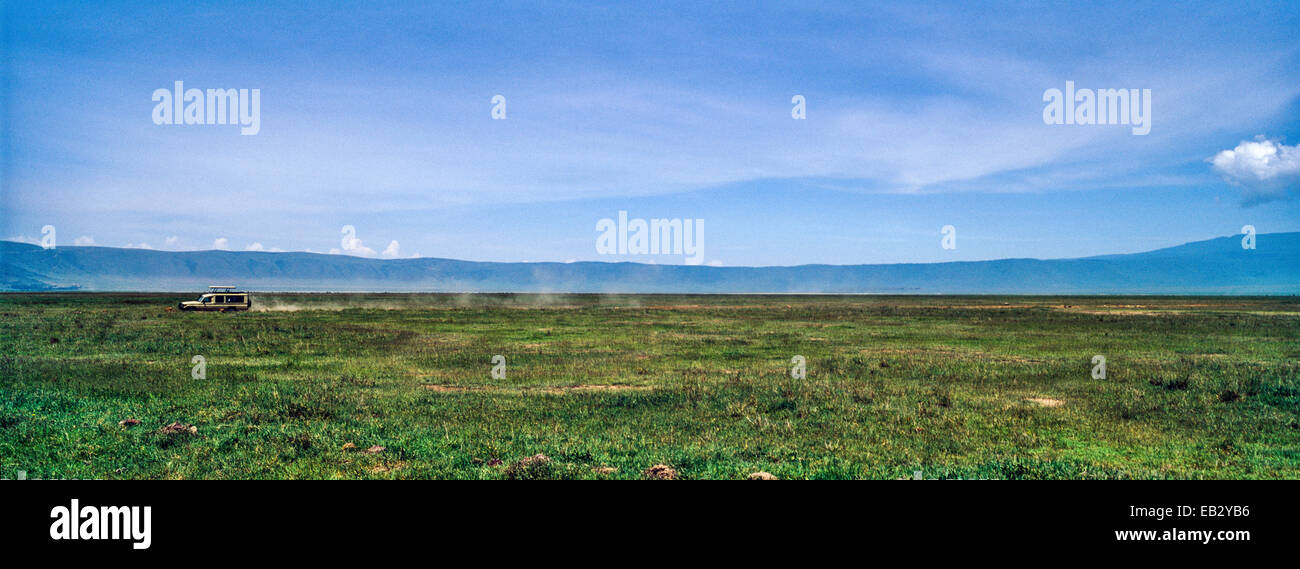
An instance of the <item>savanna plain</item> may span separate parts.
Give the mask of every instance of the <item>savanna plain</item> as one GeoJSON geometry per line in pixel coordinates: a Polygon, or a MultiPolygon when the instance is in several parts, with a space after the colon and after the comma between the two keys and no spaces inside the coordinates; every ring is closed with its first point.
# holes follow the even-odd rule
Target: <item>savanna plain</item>
{"type": "Polygon", "coordinates": [[[4,477],[130,479],[328,479],[383,478],[528,479],[879,479],[922,478],[1063,479],[1098,478],[1300,478],[1300,300],[1293,297],[1086,297],[719,295],[255,294],[252,312],[185,313],[167,309],[195,294],[15,293],[0,295],[0,472],[4,477]]]}

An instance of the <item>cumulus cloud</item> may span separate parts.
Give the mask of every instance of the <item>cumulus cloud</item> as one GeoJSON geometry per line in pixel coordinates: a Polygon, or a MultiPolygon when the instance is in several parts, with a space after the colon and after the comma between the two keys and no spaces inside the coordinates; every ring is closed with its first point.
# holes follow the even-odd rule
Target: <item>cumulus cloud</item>
{"type": "Polygon", "coordinates": [[[176,246],[179,242],[179,238],[176,236],[169,236],[165,238],[165,246],[176,246]]]}
{"type": "Polygon", "coordinates": [[[382,251],[382,256],[389,258],[394,258],[400,255],[400,247],[398,241],[394,240],[382,251]]]}
{"type": "Polygon", "coordinates": [[[229,248],[229,239],[221,237],[214,240],[212,247],[219,250],[225,250],[229,248]]]}
{"type": "Polygon", "coordinates": [[[255,242],[246,246],[245,251],[264,251],[264,246],[259,242],[255,242]]]}
{"type": "Polygon", "coordinates": [[[1286,199],[1300,187],[1300,145],[1287,146],[1276,140],[1270,140],[1259,134],[1254,141],[1243,141],[1231,150],[1223,150],[1208,160],[1214,168],[1226,181],[1243,189],[1243,200],[1248,204],[1256,204],[1278,199],[1286,199]]]}
{"type": "Polygon", "coordinates": [[[74,244],[78,246],[92,246],[96,244],[93,237],[85,235],[81,235],[75,239],[74,244]]]}
{"type": "Polygon", "coordinates": [[[129,243],[125,244],[125,248],[150,249],[154,249],[151,245],[146,242],[142,242],[137,244],[133,243],[129,243]]]}
{"type": "Polygon", "coordinates": [[[364,246],[359,246],[353,248],[347,249],[331,248],[328,250],[329,254],[349,254],[361,256],[375,256],[376,252],[372,249],[364,246]]]}
{"type": "Polygon", "coordinates": [[[356,236],[356,230],[354,226],[350,225],[344,225],[341,231],[343,235],[341,242],[341,249],[332,247],[329,251],[330,254],[338,254],[342,253],[363,256],[372,257],[377,255],[376,251],[364,245],[361,239],[356,236]]]}

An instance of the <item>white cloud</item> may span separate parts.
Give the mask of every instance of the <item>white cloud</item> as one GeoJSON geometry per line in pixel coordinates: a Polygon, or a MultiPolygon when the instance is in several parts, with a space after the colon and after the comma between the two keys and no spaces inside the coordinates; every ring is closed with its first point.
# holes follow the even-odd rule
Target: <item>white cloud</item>
{"type": "MultiPolygon", "coordinates": [[[[378,254],[372,249],[363,245],[362,240],[356,236],[356,228],[351,225],[347,225],[342,228],[343,237],[341,243],[342,249],[332,248],[329,251],[330,254],[347,254],[370,257],[376,256],[378,254]]],[[[394,241],[390,248],[397,243],[394,241]]]]}
{"type": "Polygon", "coordinates": [[[245,247],[245,251],[264,251],[264,246],[259,242],[255,242],[245,247]]]}
{"type": "Polygon", "coordinates": [[[1285,199],[1300,186],[1300,145],[1288,146],[1260,135],[1253,141],[1243,141],[1231,150],[1224,150],[1209,159],[1215,171],[1222,175],[1225,180],[1243,189],[1243,199],[1250,205],[1277,199],[1285,199]]]}
{"type": "Polygon", "coordinates": [[[176,246],[179,242],[179,238],[176,236],[169,236],[165,238],[165,246],[176,246]]]}
{"type": "Polygon", "coordinates": [[[382,256],[389,258],[394,258],[400,255],[400,247],[398,241],[394,240],[382,251],[382,256]]]}
{"type": "Polygon", "coordinates": [[[125,248],[148,249],[153,249],[153,247],[146,242],[142,242],[138,244],[128,243],[124,245],[125,248]]]}
{"type": "Polygon", "coordinates": [[[229,248],[229,239],[221,237],[214,240],[212,247],[219,250],[225,250],[229,248]]]}
{"type": "Polygon", "coordinates": [[[91,246],[95,245],[94,237],[84,235],[76,238],[73,245],[82,246],[91,246]]]}

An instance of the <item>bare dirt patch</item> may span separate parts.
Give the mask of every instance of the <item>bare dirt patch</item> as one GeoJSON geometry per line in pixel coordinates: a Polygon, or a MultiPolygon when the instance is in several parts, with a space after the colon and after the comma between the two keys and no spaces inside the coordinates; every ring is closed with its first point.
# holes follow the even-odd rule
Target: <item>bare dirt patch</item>
{"type": "Polygon", "coordinates": [[[677,477],[677,472],[669,466],[662,464],[657,464],[643,471],[643,476],[644,476],[650,479],[663,480],[675,480],[677,477]]]}
{"type": "Polygon", "coordinates": [[[543,454],[539,454],[532,456],[523,458],[507,467],[505,473],[508,479],[513,480],[520,480],[539,479],[546,478],[550,471],[552,459],[543,454]]]}
{"type": "Polygon", "coordinates": [[[542,392],[547,393],[564,393],[578,391],[596,392],[603,391],[644,391],[654,389],[650,386],[644,386],[615,384],[613,385],[583,385],[554,387],[524,388],[522,391],[542,392]]]}
{"type": "Polygon", "coordinates": [[[480,387],[460,386],[425,384],[421,386],[428,390],[437,392],[448,393],[455,393],[478,390],[483,390],[484,388],[480,387]]]}
{"type": "Polygon", "coordinates": [[[464,386],[424,384],[423,388],[431,391],[443,393],[459,393],[475,391],[480,391],[498,393],[529,393],[562,394],[576,392],[640,391],[654,390],[654,386],[615,384],[584,384],[569,386],[531,386],[509,387],[487,386],[464,386]]]}
{"type": "Polygon", "coordinates": [[[1065,402],[1063,400],[1051,398],[1026,398],[1025,400],[1043,407],[1048,407],[1050,408],[1062,406],[1065,402]]]}
{"type": "Polygon", "coordinates": [[[368,470],[372,473],[379,474],[399,470],[404,468],[409,464],[404,461],[396,461],[394,462],[377,465],[368,470]]]}
{"type": "Polygon", "coordinates": [[[164,434],[174,434],[187,432],[191,434],[197,434],[197,427],[192,425],[175,422],[161,428],[160,432],[164,434]]]}

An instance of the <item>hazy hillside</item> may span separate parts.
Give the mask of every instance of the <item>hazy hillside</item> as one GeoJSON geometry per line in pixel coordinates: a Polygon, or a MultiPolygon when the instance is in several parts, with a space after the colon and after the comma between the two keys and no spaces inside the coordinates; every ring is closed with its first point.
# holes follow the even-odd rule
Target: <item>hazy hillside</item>
{"type": "Polygon", "coordinates": [[[1300,292],[1300,233],[1259,234],[1256,250],[1242,250],[1239,236],[1217,238],[1144,253],[1055,260],[1013,259],[973,262],[839,266],[815,265],[758,268],[657,265],[630,263],[487,263],[433,258],[384,260],[325,254],[210,251],[177,252],[99,247],[59,247],[50,251],[26,244],[0,241],[0,290],[195,291],[212,284],[233,284],[253,290],[370,291],[631,292],[763,293],[768,292],[853,293],[1092,293],[1209,294],[1292,294],[1300,292]]]}

